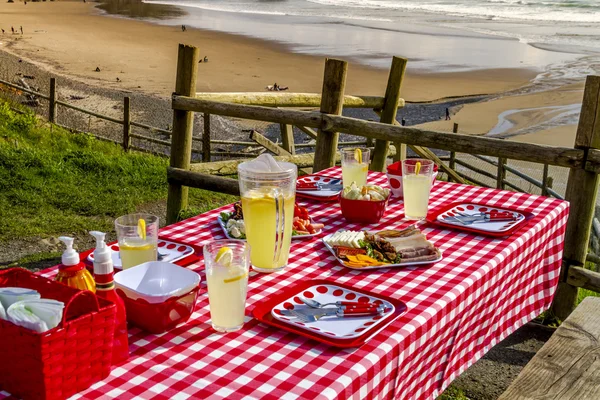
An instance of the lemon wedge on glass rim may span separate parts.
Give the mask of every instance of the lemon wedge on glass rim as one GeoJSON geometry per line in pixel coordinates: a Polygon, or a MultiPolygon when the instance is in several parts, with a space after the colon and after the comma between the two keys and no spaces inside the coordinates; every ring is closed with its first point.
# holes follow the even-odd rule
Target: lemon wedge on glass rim
{"type": "Polygon", "coordinates": [[[141,239],[144,240],[146,239],[146,224],[144,219],[142,218],[141,217],[138,221],[137,229],[138,237],[139,235],[141,239]]]}
{"type": "Polygon", "coordinates": [[[363,157],[362,158],[362,153],[361,149],[357,148],[356,147],[354,156],[355,160],[359,163],[362,163],[363,157]]]}

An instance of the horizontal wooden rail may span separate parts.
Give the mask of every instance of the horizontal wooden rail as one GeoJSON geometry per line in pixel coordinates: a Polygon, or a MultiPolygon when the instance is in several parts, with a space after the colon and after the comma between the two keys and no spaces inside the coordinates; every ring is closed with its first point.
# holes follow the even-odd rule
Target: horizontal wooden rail
{"type": "Polygon", "coordinates": [[[504,185],[509,187],[513,189],[518,192],[524,192],[524,189],[523,189],[512,183],[506,180],[503,180],[502,182],[504,185]]]}
{"type": "MultiPolygon", "coordinates": [[[[507,171],[519,177],[537,187],[541,189],[544,187],[543,182],[540,181],[523,173],[515,168],[508,165],[504,165],[503,168],[507,171]]],[[[497,167],[498,166],[498,162],[476,154],[471,154],[471,156],[488,163],[497,167]]],[[[552,189],[547,187],[546,186],[546,191],[552,196],[559,199],[563,200],[565,198],[552,189]]],[[[511,184],[511,187],[515,188],[517,187],[511,184]]],[[[526,191],[523,189],[519,188],[520,191],[526,191]]],[[[464,162],[460,164],[464,166],[464,162]]],[[[503,182],[506,183],[506,181],[503,182]]]]}
{"type": "Polygon", "coordinates": [[[591,149],[586,151],[579,149],[556,147],[461,134],[449,134],[445,132],[431,131],[366,121],[343,116],[293,110],[276,109],[267,107],[244,105],[201,100],[183,96],[173,96],[172,105],[174,109],[203,112],[217,115],[304,126],[342,132],[349,134],[394,142],[398,142],[452,151],[472,153],[572,168],[583,168],[592,172],[600,172],[600,150],[591,149]]]}
{"type": "MultiPolygon", "coordinates": [[[[256,146],[256,142],[244,141],[243,141],[223,140],[211,140],[210,142],[213,144],[217,144],[236,145],[256,146]]],[[[197,139],[201,140],[201,137],[197,139]]]]}
{"type": "MultiPolygon", "coordinates": [[[[368,142],[364,141],[355,141],[353,142],[338,142],[338,147],[349,146],[366,146],[368,142]]],[[[303,143],[301,144],[295,144],[295,147],[305,148],[308,147],[315,147],[317,143],[303,143]]]]}
{"type": "Polygon", "coordinates": [[[123,121],[118,119],[101,114],[90,111],[73,105],[59,100],[57,100],[55,104],[78,111],[95,117],[109,121],[115,123],[123,125],[123,121]]]}
{"type": "Polygon", "coordinates": [[[476,167],[471,165],[466,162],[459,159],[455,159],[455,163],[464,167],[470,170],[479,174],[490,178],[496,180],[497,176],[489,172],[476,167]]]}
{"type": "Polygon", "coordinates": [[[145,124],[137,122],[132,121],[129,123],[133,126],[134,126],[150,130],[159,133],[164,134],[170,136],[172,135],[172,132],[168,130],[162,129],[145,124]]]}
{"type": "Polygon", "coordinates": [[[573,286],[591,290],[595,292],[600,292],[600,273],[596,272],[581,267],[573,266],[569,266],[568,272],[567,283],[573,286]]]}
{"type": "Polygon", "coordinates": [[[159,138],[154,138],[134,133],[130,133],[130,137],[141,139],[149,142],[163,145],[167,146],[171,146],[171,141],[167,140],[157,139],[159,138]]]}
{"type": "Polygon", "coordinates": [[[30,89],[25,88],[16,84],[11,83],[0,79],[0,83],[18,90],[44,99],[49,100],[50,97],[48,96],[30,89]]]}
{"type": "Polygon", "coordinates": [[[240,194],[238,180],[199,173],[177,168],[169,167],[167,169],[167,178],[169,183],[180,184],[185,186],[209,190],[239,196],[240,194]]]}
{"type": "MultiPolygon", "coordinates": [[[[222,157],[226,156],[237,157],[255,157],[259,155],[258,153],[254,153],[250,152],[246,153],[247,152],[211,152],[210,154],[213,156],[217,156],[222,157]]],[[[194,151],[198,152],[202,152],[199,150],[194,150],[194,151]]]]}
{"type": "MultiPolygon", "coordinates": [[[[277,92],[273,93],[255,92],[209,93],[196,93],[196,99],[228,103],[232,103],[271,107],[304,107],[319,108],[321,104],[321,94],[313,93],[305,93],[277,92]]],[[[379,109],[383,108],[384,102],[384,97],[378,96],[358,96],[344,95],[344,108],[372,108],[379,109]]],[[[404,106],[404,100],[400,98],[399,108],[404,106]]]]}
{"type": "Polygon", "coordinates": [[[477,185],[484,187],[488,187],[490,186],[478,180],[459,171],[455,171],[456,174],[460,176],[463,180],[474,183],[477,185]]]}

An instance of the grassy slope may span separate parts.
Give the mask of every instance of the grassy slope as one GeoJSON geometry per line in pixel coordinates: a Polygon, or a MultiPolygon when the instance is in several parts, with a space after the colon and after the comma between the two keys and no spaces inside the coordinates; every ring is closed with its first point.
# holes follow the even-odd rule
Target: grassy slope
{"type": "MultiPolygon", "coordinates": [[[[15,239],[56,236],[60,234],[81,235],[92,229],[112,231],[114,218],[132,212],[147,203],[165,200],[167,193],[166,170],[168,161],[164,158],[138,153],[125,154],[119,146],[97,140],[91,135],[70,133],[56,127],[50,128],[48,124],[41,125],[34,115],[29,113],[21,114],[11,111],[7,104],[1,103],[0,108],[0,242],[15,239]]],[[[191,190],[191,202],[194,212],[202,212],[233,201],[233,197],[200,190],[191,190]]]]}

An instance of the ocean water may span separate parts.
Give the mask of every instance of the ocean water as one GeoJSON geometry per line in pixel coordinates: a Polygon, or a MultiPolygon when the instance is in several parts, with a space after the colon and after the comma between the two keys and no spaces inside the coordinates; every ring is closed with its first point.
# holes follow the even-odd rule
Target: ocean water
{"type": "Polygon", "coordinates": [[[349,58],[353,61],[385,68],[389,66],[391,54],[409,58],[409,68],[425,71],[457,71],[492,68],[531,68],[543,73],[543,80],[549,76],[563,80],[579,79],[588,74],[600,71],[600,0],[142,0],[147,3],[177,6],[186,12],[186,16],[160,21],[166,24],[179,24],[272,40],[286,45],[296,52],[349,58]]]}

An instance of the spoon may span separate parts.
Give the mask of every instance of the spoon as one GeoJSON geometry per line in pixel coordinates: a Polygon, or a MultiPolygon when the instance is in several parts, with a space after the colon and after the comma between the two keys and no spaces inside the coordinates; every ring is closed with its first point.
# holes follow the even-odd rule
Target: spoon
{"type": "Polygon", "coordinates": [[[372,304],[370,303],[348,302],[340,301],[331,303],[327,303],[323,304],[315,300],[310,299],[306,298],[300,296],[300,300],[305,304],[312,308],[321,308],[330,305],[334,305],[338,307],[343,306],[351,306],[349,307],[364,306],[372,304]]]}

